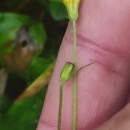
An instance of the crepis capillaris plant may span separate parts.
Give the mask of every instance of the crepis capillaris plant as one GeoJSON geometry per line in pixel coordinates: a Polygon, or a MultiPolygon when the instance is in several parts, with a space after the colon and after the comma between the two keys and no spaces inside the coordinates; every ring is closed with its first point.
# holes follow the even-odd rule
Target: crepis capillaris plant
{"type": "Polygon", "coordinates": [[[77,42],[76,31],[76,23],[78,16],[78,10],[80,2],[80,0],[61,0],[65,6],[67,10],[68,14],[68,17],[73,26],[73,64],[68,62],[68,63],[65,64],[62,70],[61,75],[61,83],[60,90],[59,101],[59,105],[58,122],[58,130],[61,130],[61,119],[62,107],[63,91],[64,84],[69,80],[73,72],[73,123],[72,130],[76,130],[77,128],[77,51],[76,47],[77,42]]]}

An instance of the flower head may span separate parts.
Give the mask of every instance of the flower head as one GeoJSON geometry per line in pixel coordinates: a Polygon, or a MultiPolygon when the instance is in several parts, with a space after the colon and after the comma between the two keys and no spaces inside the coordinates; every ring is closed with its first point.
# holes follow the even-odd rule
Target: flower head
{"type": "Polygon", "coordinates": [[[72,21],[77,19],[78,17],[78,11],[80,0],[63,0],[63,2],[66,7],[68,12],[68,16],[71,21],[72,19],[72,21]]]}

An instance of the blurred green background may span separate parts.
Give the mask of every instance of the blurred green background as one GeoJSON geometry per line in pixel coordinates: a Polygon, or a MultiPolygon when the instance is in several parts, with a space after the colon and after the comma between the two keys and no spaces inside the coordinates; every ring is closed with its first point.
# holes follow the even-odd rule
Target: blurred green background
{"type": "Polygon", "coordinates": [[[51,0],[1,0],[0,3],[0,130],[36,130],[37,125],[43,105],[44,100],[46,93],[50,75],[53,69],[53,65],[55,61],[61,42],[67,26],[68,20],[66,19],[67,15],[65,8],[62,3],[51,0]]]}

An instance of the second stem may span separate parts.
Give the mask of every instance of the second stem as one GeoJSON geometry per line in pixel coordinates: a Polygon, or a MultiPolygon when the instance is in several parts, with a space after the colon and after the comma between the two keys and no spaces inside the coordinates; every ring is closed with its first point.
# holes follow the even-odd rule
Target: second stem
{"type": "Polygon", "coordinates": [[[75,67],[74,70],[74,79],[73,94],[73,130],[76,130],[77,128],[77,45],[76,30],[76,21],[74,21],[76,20],[72,21],[73,27],[73,58],[75,67]]]}

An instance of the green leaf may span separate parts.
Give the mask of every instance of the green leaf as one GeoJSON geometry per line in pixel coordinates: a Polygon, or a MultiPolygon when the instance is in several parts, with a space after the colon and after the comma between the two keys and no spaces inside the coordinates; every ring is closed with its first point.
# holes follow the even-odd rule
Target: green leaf
{"type": "Polygon", "coordinates": [[[50,63],[52,63],[52,59],[50,58],[43,58],[38,57],[34,58],[32,62],[27,71],[29,72],[27,74],[29,75],[26,77],[29,77],[29,81],[31,82],[37,78],[41,73],[42,72],[47,68],[50,63]]]}
{"type": "MultiPolygon", "coordinates": [[[[42,108],[43,102],[42,98],[39,98],[41,97],[37,95],[37,96],[32,97],[22,101],[14,104],[10,109],[4,116],[0,116],[0,129],[3,130],[36,130],[37,125],[42,108]]],[[[42,95],[45,95],[46,89],[43,89],[42,91],[42,95]]]]}
{"type": "Polygon", "coordinates": [[[33,23],[31,25],[29,30],[31,37],[32,35],[33,41],[34,44],[39,46],[40,44],[42,48],[46,40],[46,35],[45,30],[42,23],[36,22],[33,23]]]}
{"type": "Polygon", "coordinates": [[[55,1],[51,1],[49,5],[49,9],[52,17],[53,17],[54,20],[58,20],[57,21],[66,19],[68,15],[67,16],[67,12],[65,6],[60,2],[55,1]]]}
{"type": "Polygon", "coordinates": [[[7,113],[8,108],[10,107],[11,103],[7,96],[3,96],[0,100],[0,116],[2,116],[6,111],[7,113]]]}
{"type": "Polygon", "coordinates": [[[10,42],[15,39],[17,31],[23,26],[26,25],[28,25],[30,21],[29,17],[13,13],[0,13],[0,47],[1,47],[7,43],[10,42]]]}

